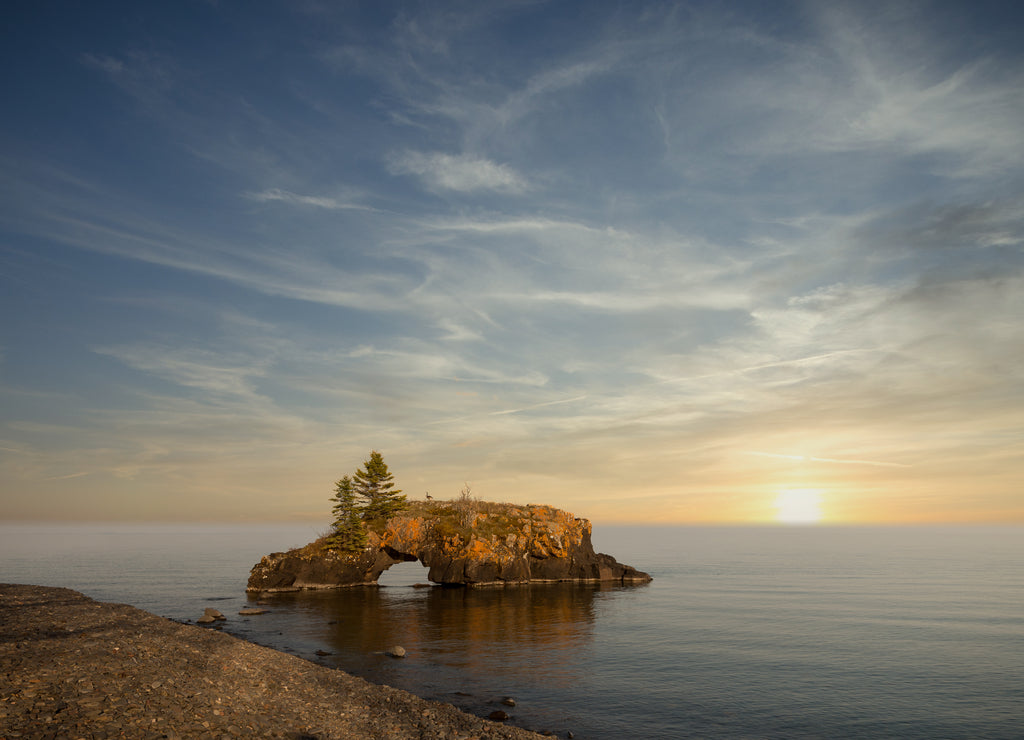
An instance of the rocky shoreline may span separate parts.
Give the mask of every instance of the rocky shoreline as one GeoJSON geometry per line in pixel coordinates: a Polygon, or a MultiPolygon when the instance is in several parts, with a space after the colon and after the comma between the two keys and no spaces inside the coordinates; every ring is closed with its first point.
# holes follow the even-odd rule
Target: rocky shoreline
{"type": "Polygon", "coordinates": [[[0,738],[212,738],[257,737],[317,740],[360,738],[444,740],[542,738],[539,734],[475,717],[445,703],[426,700],[401,690],[381,685],[207,628],[175,622],[127,605],[100,603],[69,589],[0,583],[0,738]]]}

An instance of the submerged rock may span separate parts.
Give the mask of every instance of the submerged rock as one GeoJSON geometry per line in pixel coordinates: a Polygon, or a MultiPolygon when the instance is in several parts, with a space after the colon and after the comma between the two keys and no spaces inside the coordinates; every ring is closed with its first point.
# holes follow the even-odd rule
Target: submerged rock
{"type": "Polygon", "coordinates": [[[548,506],[499,504],[455,501],[451,502],[413,502],[410,509],[383,521],[370,523],[367,547],[354,553],[331,549],[324,538],[301,548],[266,556],[251,569],[247,590],[251,592],[300,590],[376,584],[381,573],[398,562],[418,560],[429,569],[428,579],[436,584],[477,586],[481,585],[563,581],[592,582],[645,583],[652,577],[593,549],[590,521],[548,506]]]}

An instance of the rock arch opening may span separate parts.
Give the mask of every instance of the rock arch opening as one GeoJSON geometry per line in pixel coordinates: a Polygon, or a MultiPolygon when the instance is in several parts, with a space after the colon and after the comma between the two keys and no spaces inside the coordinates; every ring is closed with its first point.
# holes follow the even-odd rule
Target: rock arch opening
{"type": "Polygon", "coordinates": [[[429,584],[428,576],[429,570],[423,563],[416,559],[399,562],[394,564],[382,572],[376,581],[380,586],[391,587],[409,587],[421,584],[429,584]]]}

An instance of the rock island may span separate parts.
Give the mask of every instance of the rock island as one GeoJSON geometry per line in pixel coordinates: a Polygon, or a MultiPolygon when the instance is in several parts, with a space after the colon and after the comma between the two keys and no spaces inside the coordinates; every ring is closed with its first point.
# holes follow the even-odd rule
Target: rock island
{"type": "Polygon", "coordinates": [[[251,570],[247,588],[249,592],[291,591],[376,584],[380,574],[398,562],[420,561],[428,570],[428,579],[436,584],[470,586],[521,584],[543,582],[606,582],[633,584],[650,582],[652,576],[620,563],[610,555],[595,553],[591,540],[591,522],[550,506],[502,504],[466,499],[447,501],[409,501],[403,510],[368,523],[364,544],[355,549],[332,547],[330,533],[303,547],[264,556],[251,570]]]}

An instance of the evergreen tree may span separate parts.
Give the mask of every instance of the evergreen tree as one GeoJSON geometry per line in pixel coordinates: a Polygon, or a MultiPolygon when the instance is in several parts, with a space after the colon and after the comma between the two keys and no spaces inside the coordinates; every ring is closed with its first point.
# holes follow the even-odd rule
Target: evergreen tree
{"type": "Polygon", "coordinates": [[[367,547],[367,536],[362,521],[360,508],[357,503],[356,494],[352,480],[349,476],[345,476],[340,480],[336,482],[335,494],[332,500],[336,502],[332,510],[335,518],[332,526],[333,532],[328,541],[328,546],[350,552],[355,552],[367,547]]]}
{"type": "Polygon", "coordinates": [[[363,498],[363,520],[386,519],[408,507],[406,499],[400,490],[392,490],[394,486],[393,477],[379,452],[373,450],[369,460],[364,461],[364,469],[356,471],[354,486],[356,494],[363,498]]]}

